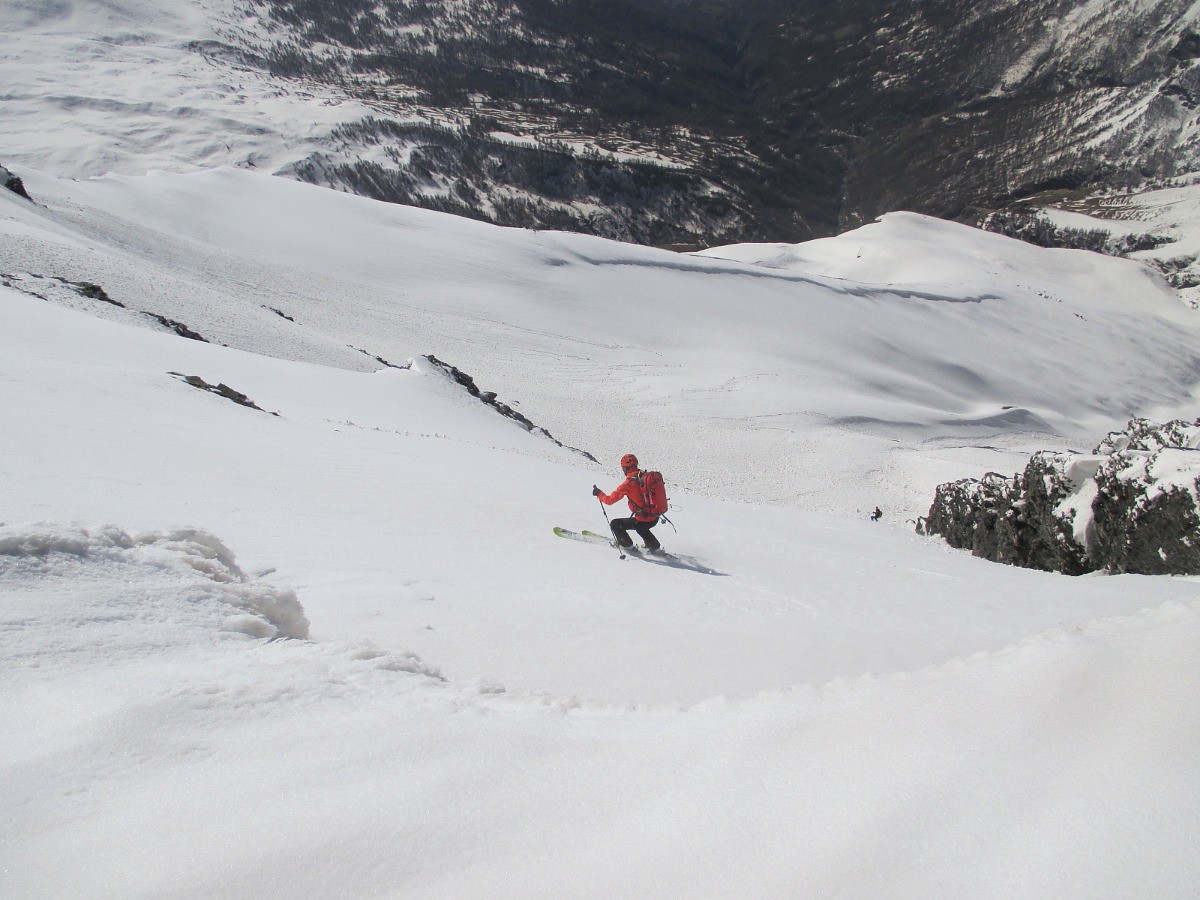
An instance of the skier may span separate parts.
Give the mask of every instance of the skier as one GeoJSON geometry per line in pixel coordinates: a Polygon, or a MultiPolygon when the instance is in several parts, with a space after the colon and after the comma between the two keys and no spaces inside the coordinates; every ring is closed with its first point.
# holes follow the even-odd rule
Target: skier
{"type": "Polygon", "coordinates": [[[622,456],[620,463],[626,479],[610,494],[606,494],[597,486],[593,486],[593,495],[606,505],[611,505],[625,497],[633,514],[630,518],[614,519],[609,523],[618,547],[627,550],[633,548],[633,542],[628,533],[632,529],[643,539],[647,552],[654,554],[660,552],[661,544],[650,530],[659,522],[659,516],[646,511],[647,502],[643,486],[637,457],[632,453],[622,456]]]}

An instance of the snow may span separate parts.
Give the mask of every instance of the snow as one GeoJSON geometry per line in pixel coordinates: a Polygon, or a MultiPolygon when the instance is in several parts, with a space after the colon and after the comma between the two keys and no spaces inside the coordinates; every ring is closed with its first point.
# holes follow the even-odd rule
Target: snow
{"type": "Polygon", "coordinates": [[[1154,402],[1167,407],[1188,401],[1199,355],[1190,319],[1169,289],[1141,266],[1080,253],[1041,250],[924,217],[891,218],[815,248],[849,262],[798,273],[744,261],[682,255],[551,232],[530,235],[226,169],[188,176],[60,181],[29,172],[25,185],[48,209],[9,204],[18,214],[0,268],[10,275],[24,271],[101,284],[117,301],[180,321],[211,340],[266,354],[342,367],[370,368],[375,355],[394,362],[430,352],[464,369],[566,443],[615,459],[632,444],[671,470],[678,485],[729,499],[790,504],[839,513],[882,507],[905,518],[924,512],[932,492],[927,473],[910,471],[918,456],[893,451],[947,443],[978,467],[1015,471],[1020,454],[1045,445],[1047,432],[1086,445],[1154,402]],[[695,434],[696,454],[678,454],[679,434],[695,434]],[[119,242],[108,236],[114,222],[121,222],[119,242]],[[130,267],[129,253],[150,262],[130,267]],[[736,476],[749,462],[753,479],[736,476]]]}
{"type": "Polygon", "coordinates": [[[1059,502],[1055,512],[1057,516],[1064,516],[1071,512],[1072,536],[1078,546],[1088,548],[1092,546],[1091,534],[1094,521],[1091,505],[1100,492],[1095,477],[1108,457],[1102,456],[1085,455],[1070,459],[1064,474],[1070,479],[1073,490],[1059,502]]]}
{"type": "Polygon", "coordinates": [[[0,195],[0,609],[0,896],[476,896],[1191,897],[1198,878],[1200,586],[1196,578],[1067,577],[992,565],[912,532],[938,481],[1021,468],[1027,450],[1087,445],[1151,406],[1196,419],[1197,319],[1137,263],[1035,247],[918,216],[898,215],[829,241],[675,254],[572,235],[503,229],[230,169],[71,181],[17,167],[36,203],[0,195]],[[662,565],[553,536],[551,526],[604,529],[590,486],[617,484],[616,458],[629,450],[667,474],[677,530],[656,530],[682,564],[662,565]],[[458,366],[564,442],[596,454],[599,466],[495,413],[417,357],[429,353],[458,366]],[[189,386],[175,372],[244,392],[263,412],[189,386]],[[144,310],[187,324],[212,344],[167,334],[144,310]],[[122,307],[81,296],[67,282],[99,284],[122,307]]]}
{"type": "Polygon", "coordinates": [[[227,46],[232,33],[251,33],[259,24],[230,0],[191,0],[164,4],[145,0],[59,0],[16,2],[0,4],[6,50],[0,64],[5,114],[4,164],[27,164],[64,176],[98,175],[113,171],[141,175],[149,170],[192,171],[227,164],[277,170],[323,147],[335,126],[370,115],[370,108],[316,84],[288,85],[242,65],[215,64],[203,54],[211,47],[227,46]]]}
{"type": "Polygon", "coordinates": [[[1195,451],[1188,449],[1165,448],[1153,454],[1130,453],[1132,465],[1118,476],[1123,480],[1143,480],[1148,484],[1147,501],[1154,500],[1159,494],[1180,491],[1189,492],[1194,500],[1200,495],[1200,486],[1196,484],[1195,451]]]}

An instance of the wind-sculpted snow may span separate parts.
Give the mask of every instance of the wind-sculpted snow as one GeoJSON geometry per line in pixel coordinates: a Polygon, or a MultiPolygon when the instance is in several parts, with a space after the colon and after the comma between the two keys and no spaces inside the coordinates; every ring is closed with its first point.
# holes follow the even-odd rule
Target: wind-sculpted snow
{"type": "MultiPolygon", "coordinates": [[[[227,617],[225,627],[259,637],[308,638],[309,623],[294,593],[251,578],[239,568],[232,553],[220,540],[201,530],[190,528],[130,535],[113,525],[97,527],[38,524],[22,526],[0,526],[0,577],[17,578],[41,571],[50,579],[61,577],[58,560],[65,556],[110,572],[155,568],[174,573],[179,580],[189,580],[180,575],[190,569],[208,579],[165,593],[212,600],[240,611],[227,617]]],[[[119,602],[131,620],[139,616],[135,603],[123,597],[119,602]]],[[[160,607],[170,600],[154,598],[151,605],[160,607]]]]}
{"type": "Polygon", "coordinates": [[[1198,796],[1194,773],[1200,613],[1194,598],[1167,600],[1137,613],[1048,628],[993,650],[908,671],[797,685],[736,702],[720,697],[687,707],[584,703],[576,698],[506,691],[493,681],[454,682],[414,653],[369,642],[259,641],[213,597],[210,579],[234,577],[236,563],[221,541],[189,530],[136,539],[115,527],[6,527],[0,534],[0,711],[0,840],[16,851],[6,860],[4,890],[14,896],[327,896],[333,870],[336,895],[613,897],[628,888],[696,897],[799,895],[922,898],[1011,892],[1076,900],[1112,900],[1144,892],[1161,900],[1188,900],[1200,871],[1190,831],[1198,796]]]}

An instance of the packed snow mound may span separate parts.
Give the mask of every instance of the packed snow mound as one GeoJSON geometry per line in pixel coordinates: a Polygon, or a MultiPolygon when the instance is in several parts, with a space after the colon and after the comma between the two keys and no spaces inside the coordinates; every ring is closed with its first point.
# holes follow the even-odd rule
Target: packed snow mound
{"type": "MultiPolygon", "coordinates": [[[[191,601],[206,599],[230,608],[221,627],[256,637],[308,638],[309,622],[294,592],[253,579],[239,568],[231,551],[217,538],[200,529],[186,528],[144,533],[132,536],[114,525],[94,527],[42,523],[0,527],[0,575],[11,578],[15,573],[44,571],[47,575],[62,574],[57,567],[63,557],[111,570],[159,569],[171,573],[181,583],[180,596],[191,601]],[[203,579],[192,577],[197,572],[203,579]]],[[[137,612],[127,605],[131,616],[137,612]]]]}

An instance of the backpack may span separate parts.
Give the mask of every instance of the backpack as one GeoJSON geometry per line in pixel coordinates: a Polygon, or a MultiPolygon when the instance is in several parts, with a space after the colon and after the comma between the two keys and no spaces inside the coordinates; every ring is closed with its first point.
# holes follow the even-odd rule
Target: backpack
{"type": "Polygon", "coordinates": [[[641,513],[649,515],[660,516],[666,513],[668,509],[668,499],[662,474],[658,471],[645,471],[641,473],[640,480],[643,491],[645,505],[639,509],[641,513]]]}

